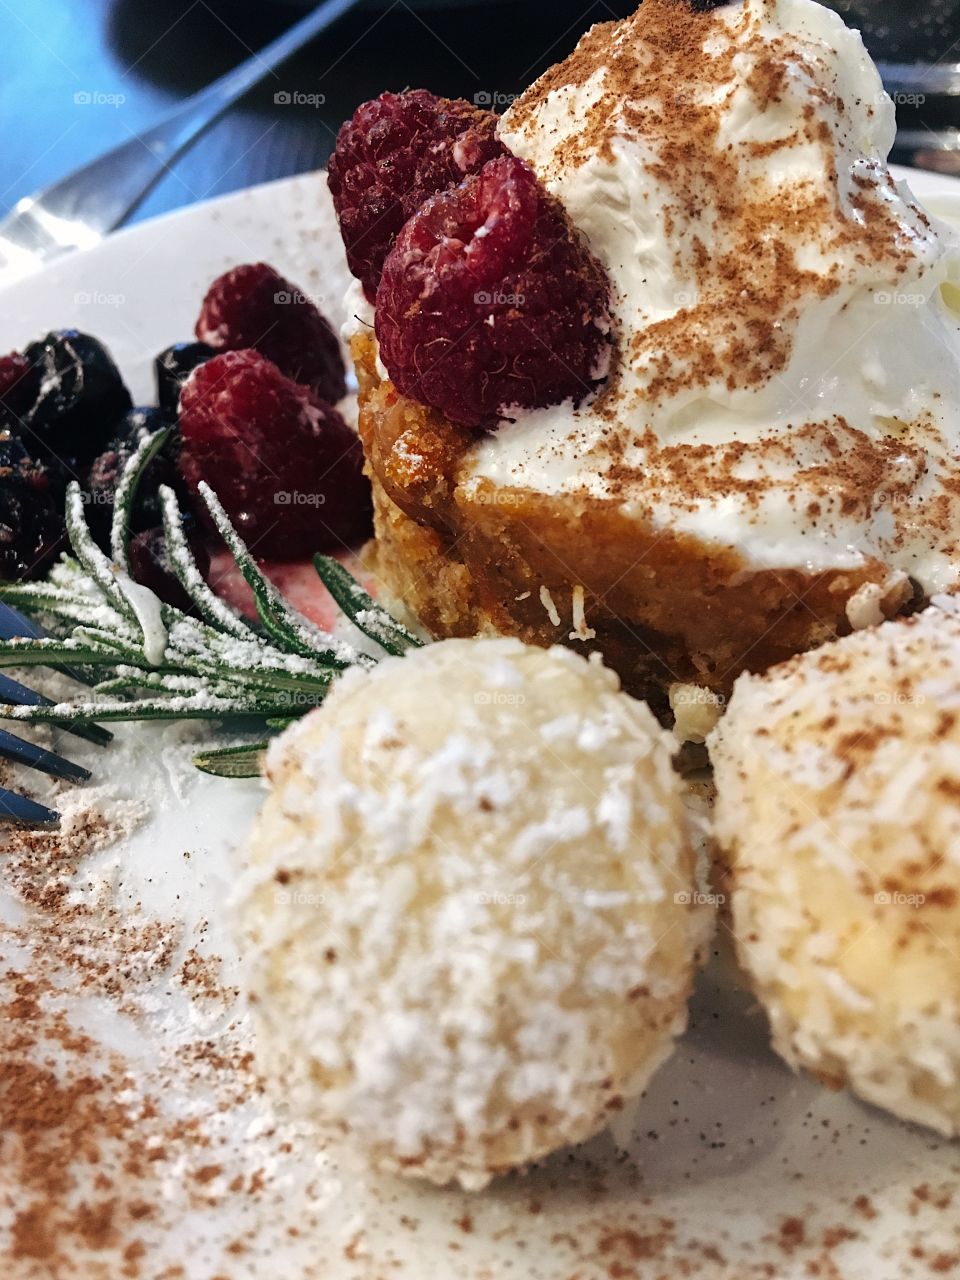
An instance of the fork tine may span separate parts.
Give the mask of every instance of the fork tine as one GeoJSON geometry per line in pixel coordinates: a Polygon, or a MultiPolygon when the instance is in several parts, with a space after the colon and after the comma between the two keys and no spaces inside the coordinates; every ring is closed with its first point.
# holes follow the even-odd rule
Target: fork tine
{"type": "Polygon", "coordinates": [[[9,640],[21,637],[40,638],[46,634],[42,628],[24,615],[0,600],[0,639],[9,640]]]}
{"type": "Polygon", "coordinates": [[[0,698],[6,703],[17,705],[49,705],[50,700],[45,698],[35,691],[5,675],[0,672],[0,698]]]}
{"type": "MultiPolygon", "coordinates": [[[[9,640],[21,637],[41,638],[49,634],[43,628],[10,606],[0,601],[0,640],[9,640]]],[[[0,700],[16,705],[50,706],[53,702],[9,677],[0,675],[0,700]]],[[[104,747],[114,739],[112,733],[96,724],[80,725],[63,724],[62,729],[77,737],[104,747]]],[[[86,685],[90,684],[82,672],[70,667],[56,667],[60,672],[86,685]]]]}
{"type": "MultiPolygon", "coordinates": [[[[0,640],[10,640],[20,638],[38,639],[50,637],[51,633],[18,610],[0,600],[0,640]]],[[[91,681],[77,668],[59,665],[53,668],[88,686],[91,681]]]]}
{"type": "Polygon", "coordinates": [[[60,816],[57,812],[46,807],[17,793],[0,789],[0,822],[35,827],[51,827],[59,825],[60,816]]]}
{"type": "Polygon", "coordinates": [[[91,776],[90,771],[54,753],[22,739],[8,732],[0,730],[0,757],[36,770],[57,778],[78,782],[87,781],[91,776]]]}
{"type": "MultiPolygon", "coordinates": [[[[41,695],[0,672],[0,704],[11,704],[17,706],[54,706],[52,700],[41,695]]],[[[96,724],[82,725],[65,724],[60,727],[66,732],[99,746],[104,746],[113,740],[113,735],[107,730],[96,724]]]]}

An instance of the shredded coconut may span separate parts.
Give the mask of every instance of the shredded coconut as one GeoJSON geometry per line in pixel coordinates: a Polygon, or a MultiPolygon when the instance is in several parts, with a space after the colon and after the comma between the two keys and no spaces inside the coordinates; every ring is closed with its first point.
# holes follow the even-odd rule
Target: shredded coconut
{"type": "Polygon", "coordinates": [[[550,591],[545,585],[541,585],[539,592],[541,602],[553,626],[557,627],[561,625],[561,617],[550,591]]]}

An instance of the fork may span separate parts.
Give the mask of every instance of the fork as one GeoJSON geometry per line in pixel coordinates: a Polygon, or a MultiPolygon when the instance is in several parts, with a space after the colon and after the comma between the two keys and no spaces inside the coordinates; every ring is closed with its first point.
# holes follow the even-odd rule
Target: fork
{"type": "MultiPolygon", "coordinates": [[[[54,778],[77,783],[85,782],[92,776],[89,770],[52,751],[40,747],[9,732],[0,730],[0,759],[37,771],[54,778]]],[[[53,827],[59,824],[60,815],[54,810],[17,792],[0,787],[0,823],[34,827],[53,827]]],[[[24,636],[38,637],[45,634],[38,625],[0,601],[0,639],[6,640],[24,636]]],[[[54,705],[51,700],[0,672],[0,702],[16,705],[54,705]]],[[[112,735],[98,725],[85,726],[63,726],[66,731],[101,746],[112,740],[112,735]]],[[[62,673],[87,683],[82,672],[72,668],[65,668],[62,673]]]]}
{"type": "Polygon", "coordinates": [[[4,284],[40,269],[48,260],[68,252],[91,247],[127,220],[179,156],[248,91],[348,11],[356,7],[361,0],[325,0],[263,49],[173,109],[155,127],[106,153],[52,185],[17,202],[11,214],[0,222],[0,279],[4,284]]]}

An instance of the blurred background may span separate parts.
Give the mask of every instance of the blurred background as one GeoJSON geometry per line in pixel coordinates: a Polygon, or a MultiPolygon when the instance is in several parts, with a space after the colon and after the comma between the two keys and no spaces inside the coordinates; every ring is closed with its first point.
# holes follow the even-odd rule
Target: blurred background
{"type": "MultiPolygon", "coordinates": [[[[590,24],[624,15],[635,7],[635,0],[370,0],[254,91],[183,158],[138,211],[138,219],[245,186],[321,166],[330,153],[338,126],[359,102],[386,89],[423,86],[451,96],[463,96],[500,109],[550,64],[567,53],[590,24]]],[[[294,0],[0,0],[3,34],[0,43],[0,215],[18,200],[151,125],[164,111],[244,59],[288,26],[304,8],[294,0]]],[[[874,56],[897,64],[937,66],[937,92],[904,88],[897,96],[902,132],[897,158],[960,174],[960,0],[835,0],[833,6],[862,30],[874,56]]]]}

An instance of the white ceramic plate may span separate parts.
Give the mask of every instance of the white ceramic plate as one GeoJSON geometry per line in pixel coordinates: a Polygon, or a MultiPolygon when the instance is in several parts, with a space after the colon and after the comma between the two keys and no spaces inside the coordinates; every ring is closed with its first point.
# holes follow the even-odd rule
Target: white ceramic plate
{"type": "MultiPolygon", "coordinates": [[[[207,780],[188,767],[192,743],[210,732],[177,726],[126,729],[106,753],[69,746],[73,756],[92,762],[103,788],[62,791],[55,801],[68,815],[65,837],[0,834],[3,874],[0,906],[0,1171],[0,1274],[12,1280],[137,1280],[320,1280],[456,1278],[460,1280],[652,1280],[656,1278],[896,1280],[960,1273],[960,1148],[791,1074],[769,1051],[764,1020],[720,957],[704,977],[693,1007],[691,1029],[637,1111],[622,1148],[608,1135],[476,1196],[365,1176],[270,1109],[249,1069],[249,1032],[235,994],[240,965],[225,924],[224,902],[259,795],[257,785],[207,780]]],[[[139,398],[150,398],[152,354],[189,334],[205,287],[223,268],[263,258],[310,292],[338,323],[346,272],[322,176],[310,176],[255,189],[137,227],[0,294],[0,351],[18,346],[47,329],[75,324],[108,342],[139,398]]],[[[944,212],[960,208],[959,188],[947,178],[916,174],[912,184],[944,212]]]]}

